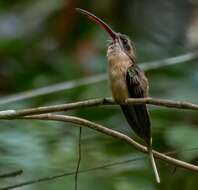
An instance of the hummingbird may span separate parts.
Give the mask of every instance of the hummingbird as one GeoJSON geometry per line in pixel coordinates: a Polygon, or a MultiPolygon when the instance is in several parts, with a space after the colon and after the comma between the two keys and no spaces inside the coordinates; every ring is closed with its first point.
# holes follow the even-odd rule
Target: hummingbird
{"type": "Polygon", "coordinates": [[[155,176],[156,182],[160,184],[160,179],[155,162],[152,151],[152,145],[151,124],[149,114],[147,110],[146,104],[136,105],[126,105],[127,99],[130,98],[144,98],[149,96],[149,87],[148,80],[145,75],[143,70],[136,64],[136,57],[135,48],[133,43],[128,36],[114,31],[104,21],[97,17],[93,14],[85,10],[77,8],[77,11],[83,14],[89,19],[99,25],[102,29],[106,31],[110,38],[108,45],[107,51],[108,69],[108,76],[111,90],[113,98],[117,103],[121,105],[121,108],[125,116],[127,121],[136,135],[140,137],[145,143],[147,147],[148,153],[150,160],[155,176]]]}

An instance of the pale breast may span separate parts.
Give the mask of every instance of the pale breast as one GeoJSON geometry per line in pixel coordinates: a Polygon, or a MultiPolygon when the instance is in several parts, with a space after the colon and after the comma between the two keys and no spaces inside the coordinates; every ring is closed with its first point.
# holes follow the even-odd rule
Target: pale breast
{"type": "Polygon", "coordinates": [[[126,83],[126,74],[127,70],[131,63],[129,59],[125,54],[120,54],[122,55],[114,56],[116,55],[108,57],[108,72],[110,85],[113,98],[118,102],[124,102],[128,97],[128,89],[126,83]]]}

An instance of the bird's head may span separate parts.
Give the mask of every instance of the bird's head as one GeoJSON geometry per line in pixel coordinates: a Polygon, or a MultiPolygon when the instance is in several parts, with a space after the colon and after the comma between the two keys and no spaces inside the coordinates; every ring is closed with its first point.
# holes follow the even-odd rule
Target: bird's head
{"type": "Polygon", "coordinates": [[[117,55],[123,55],[127,56],[134,61],[135,57],[135,50],[134,46],[129,37],[123,34],[118,33],[114,31],[103,21],[102,20],[91,13],[82,9],[77,8],[76,10],[81,13],[87,16],[88,18],[89,19],[93,21],[104,29],[108,34],[110,38],[108,45],[107,56],[109,57],[117,55]]]}

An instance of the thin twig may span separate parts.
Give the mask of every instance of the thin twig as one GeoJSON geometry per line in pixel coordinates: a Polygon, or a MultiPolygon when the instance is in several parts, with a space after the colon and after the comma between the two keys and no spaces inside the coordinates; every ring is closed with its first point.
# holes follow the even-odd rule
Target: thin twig
{"type": "MultiPolygon", "coordinates": [[[[95,98],[97,99],[93,99],[71,103],[42,107],[32,108],[20,110],[8,110],[0,111],[0,119],[13,119],[17,117],[30,115],[57,112],[66,111],[75,109],[80,108],[90,107],[104,105],[117,105],[117,103],[110,98],[95,98]]],[[[151,97],[147,98],[134,98],[136,99],[131,98],[127,100],[125,104],[129,105],[138,104],[149,104],[157,106],[181,109],[198,110],[198,105],[196,104],[191,103],[187,102],[176,101],[164,99],[150,98],[151,97]]]]}
{"type": "Polygon", "coordinates": [[[144,69],[146,71],[157,69],[167,66],[171,66],[179,64],[188,63],[186,62],[192,61],[198,58],[198,52],[190,52],[188,53],[174,57],[164,59],[151,62],[147,62],[140,64],[140,68],[142,65],[142,69],[144,69]]]}
{"type": "MultiPolygon", "coordinates": [[[[30,185],[37,183],[48,181],[50,181],[59,178],[67,176],[75,175],[76,173],[76,171],[71,171],[73,172],[65,172],[58,174],[50,176],[40,178],[23,182],[12,185],[5,187],[0,188],[0,190],[7,190],[14,189],[16,188],[25,186],[30,185]]],[[[123,164],[139,160],[146,158],[142,156],[143,157],[139,157],[128,160],[106,164],[104,165],[95,167],[82,170],[81,170],[77,173],[84,173],[101,169],[103,169],[117,165],[123,164]]]]}
{"type": "MultiPolygon", "coordinates": [[[[37,97],[54,93],[71,89],[100,82],[105,81],[106,79],[106,75],[104,72],[103,74],[99,74],[97,75],[69,81],[43,87],[36,89],[23,92],[11,95],[10,95],[0,98],[0,105],[2,105],[13,102],[25,100],[31,98],[37,97]]],[[[190,52],[183,55],[181,55],[174,57],[164,59],[151,62],[139,63],[140,67],[144,69],[145,71],[162,68],[162,67],[169,66],[186,63],[186,62],[194,60],[198,58],[198,52],[190,52]]]]}
{"type": "Polygon", "coordinates": [[[75,190],[79,189],[78,188],[78,175],[80,166],[81,158],[81,143],[82,129],[80,126],[79,128],[78,143],[78,157],[77,166],[75,174],[75,190]]]}
{"type": "Polygon", "coordinates": [[[4,178],[15,177],[22,174],[23,172],[23,170],[17,170],[15,171],[9,172],[0,174],[0,178],[4,178]]]}
{"type": "Polygon", "coordinates": [[[2,105],[14,102],[25,100],[31,98],[37,97],[54,93],[71,89],[87,85],[92,84],[103,81],[105,81],[106,77],[106,74],[99,74],[97,75],[83,78],[60,83],[47,86],[36,89],[30,90],[23,92],[11,95],[10,95],[0,98],[0,105],[2,105]]]}
{"type": "MultiPolygon", "coordinates": [[[[14,189],[16,188],[25,186],[30,185],[37,183],[54,180],[63,177],[68,176],[75,175],[76,171],[71,171],[73,172],[62,172],[62,173],[51,176],[44,177],[33,180],[28,180],[30,181],[23,182],[13,185],[1,188],[0,189],[1,190],[7,190],[14,189]]],[[[146,158],[146,156],[139,156],[134,158],[122,161],[119,161],[110,163],[95,167],[81,170],[80,169],[78,173],[85,173],[93,171],[107,168],[120,165],[125,164],[136,161],[142,160],[146,158]]],[[[189,151],[194,151],[198,149],[196,148],[190,148],[192,149],[187,149],[180,151],[174,151],[163,153],[167,155],[172,155],[177,153],[189,151]]]]}
{"type": "MultiPolygon", "coordinates": [[[[88,120],[76,117],[70,116],[59,115],[51,114],[41,114],[43,115],[26,116],[20,119],[29,119],[44,120],[61,121],[66,122],[70,122],[81,126],[82,127],[86,127],[90,128],[107,135],[119,140],[121,140],[132,146],[138,150],[144,153],[147,153],[147,148],[144,146],[138,143],[126,135],[119,132],[105,127],[99,124],[92,122],[88,120]]],[[[159,152],[153,150],[153,155],[157,158],[171,164],[181,168],[187,169],[191,171],[198,171],[198,166],[191,164],[185,162],[171,157],[159,152]]]]}

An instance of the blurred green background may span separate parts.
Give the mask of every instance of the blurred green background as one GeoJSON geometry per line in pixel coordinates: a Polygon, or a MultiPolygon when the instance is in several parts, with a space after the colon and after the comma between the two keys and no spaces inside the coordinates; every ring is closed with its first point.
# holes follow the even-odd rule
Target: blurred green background
{"type": "MultiPolygon", "coordinates": [[[[80,7],[90,11],[102,18],[115,30],[128,35],[132,38],[136,45],[138,64],[143,62],[149,66],[149,62],[184,54],[190,51],[196,51],[198,44],[198,4],[196,0],[140,0],[102,0],[98,1],[58,0],[11,0],[0,1],[0,100],[9,95],[58,83],[82,78],[106,72],[106,47],[107,36],[100,28],[75,12],[75,7],[80,7]]],[[[55,122],[27,121],[0,121],[0,173],[22,169],[24,173],[20,176],[14,178],[0,179],[0,187],[14,184],[28,180],[59,173],[65,171],[74,171],[77,163],[78,137],[78,129],[69,124],[55,122]]],[[[158,186],[154,181],[154,177],[148,159],[144,158],[99,170],[90,171],[79,175],[79,190],[91,189],[116,190],[165,190],[176,189],[193,190],[198,188],[198,174],[169,165],[161,161],[157,161],[162,183],[158,186]]],[[[180,159],[197,164],[198,154],[198,116],[197,112],[160,108],[149,105],[153,129],[153,147],[162,152],[175,150],[179,152],[173,156],[180,159]]],[[[150,85],[150,96],[155,97],[187,101],[198,103],[198,69],[197,60],[187,62],[146,72],[150,85]]],[[[138,152],[124,143],[87,129],[83,129],[82,140],[82,160],[80,168],[85,169],[102,165],[130,159],[142,158],[143,154],[138,152]]],[[[1,110],[10,109],[16,109],[57,104],[98,97],[110,96],[107,80],[96,83],[87,85],[42,96],[4,104],[0,104],[1,110]]],[[[67,114],[83,117],[120,131],[129,135],[133,135],[119,108],[109,106],[83,109],[72,111],[67,114]]],[[[74,189],[74,175],[55,180],[18,188],[22,190],[35,190],[74,189]]]]}

